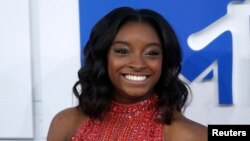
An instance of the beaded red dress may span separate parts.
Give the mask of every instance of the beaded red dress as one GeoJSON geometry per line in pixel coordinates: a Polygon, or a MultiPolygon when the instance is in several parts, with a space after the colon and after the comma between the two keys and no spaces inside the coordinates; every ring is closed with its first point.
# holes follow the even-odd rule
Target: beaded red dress
{"type": "Polygon", "coordinates": [[[141,101],[137,103],[129,104],[124,104],[114,101],[112,103],[110,110],[106,112],[103,120],[99,120],[88,118],[85,120],[72,138],[72,141],[163,141],[163,124],[159,122],[158,117],[159,113],[156,107],[157,97],[154,96],[148,99],[141,101]]]}

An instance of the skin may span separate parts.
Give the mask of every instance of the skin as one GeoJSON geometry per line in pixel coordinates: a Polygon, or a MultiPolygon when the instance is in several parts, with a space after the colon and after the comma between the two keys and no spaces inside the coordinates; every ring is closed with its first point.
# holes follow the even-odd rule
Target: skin
{"type": "Polygon", "coordinates": [[[159,79],[161,74],[162,64],[162,46],[159,37],[155,31],[150,25],[143,23],[128,22],[120,28],[108,53],[108,69],[109,77],[115,88],[113,96],[118,101],[125,103],[129,103],[143,100],[149,97],[154,94],[154,87],[159,79]]]}
{"type": "MultiPolygon", "coordinates": [[[[118,32],[108,53],[107,60],[108,58],[108,71],[109,77],[115,88],[113,95],[115,100],[125,103],[132,103],[146,99],[154,94],[154,87],[160,77],[162,64],[162,46],[159,37],[153,28],[149,25],[145,23],[131,22],[124,24],[118,32]],[[142,80],[141,81],[129,80],[125,75],[135,75],[140,77],[129,77],[142,80]],[[146,76],[146,79],[143,77],[146,76]]],[[[207,127],[186,118],[180,113],[176,111],[174,114],[172,125],[164,125],[164,141],[207,141],[207,127]]],[[[58,113],[53,119],[50,126],[47,139],[49,141],[70,141],[72,137],[79,128],[85,117],[78,108],[74,107],[63,110],[58,113]]]]}

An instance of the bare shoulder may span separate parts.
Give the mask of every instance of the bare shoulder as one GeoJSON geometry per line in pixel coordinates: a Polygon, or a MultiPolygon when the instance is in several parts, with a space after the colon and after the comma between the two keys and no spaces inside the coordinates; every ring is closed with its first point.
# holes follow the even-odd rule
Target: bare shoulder
{"type": "Polygon", "coordinates": [[[69,108],[68,108],[61,111],[54,116],[51,122],[48,133],[47,138],[48,141],[56,141],[54,140],[61,141],[68,141],[74,134],[79,127],[84,118],[83,114],[80,112],[79,108],[73,107],[69,108]]]}
{"type": "Polygon", "coordinates": [[[206,141],[208,140],[207,131],[207,127],[199,123],[193,121],[184,117],[183,115],[179,114],[177,114],[174,119],[171,125],[165,125],[164,128],[164,136],[167,141],[206,141]]]}

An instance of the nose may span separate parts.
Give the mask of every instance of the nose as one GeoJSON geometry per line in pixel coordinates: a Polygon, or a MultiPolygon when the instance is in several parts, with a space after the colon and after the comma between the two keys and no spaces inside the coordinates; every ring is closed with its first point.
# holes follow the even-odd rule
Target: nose
{"type": "Polygon", "coordinates": [[[143,56],[144,55],[137,54],[133,54],[135,55],[131,55],[130,60],[129,67],[135,69],[133,70],[138,71],[146,68],[146,64],[145,59],[143,56]]]}

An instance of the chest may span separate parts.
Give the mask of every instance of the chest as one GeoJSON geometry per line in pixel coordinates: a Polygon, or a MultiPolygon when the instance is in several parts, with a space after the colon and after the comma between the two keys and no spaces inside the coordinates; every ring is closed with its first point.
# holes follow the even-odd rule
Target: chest
{"type": "Polygon", "coordinates": [[[153,110],[154,111],[149,111],[141,113],[126,114],[122,113],[110,113],[106,114],[102,120],[98,120],[87,118],[82,124],[75,135],[72,139],[74,141],[130,141],[162,141],[163,139],[163,125],[157,120],[158,112],[153,110]]]}

